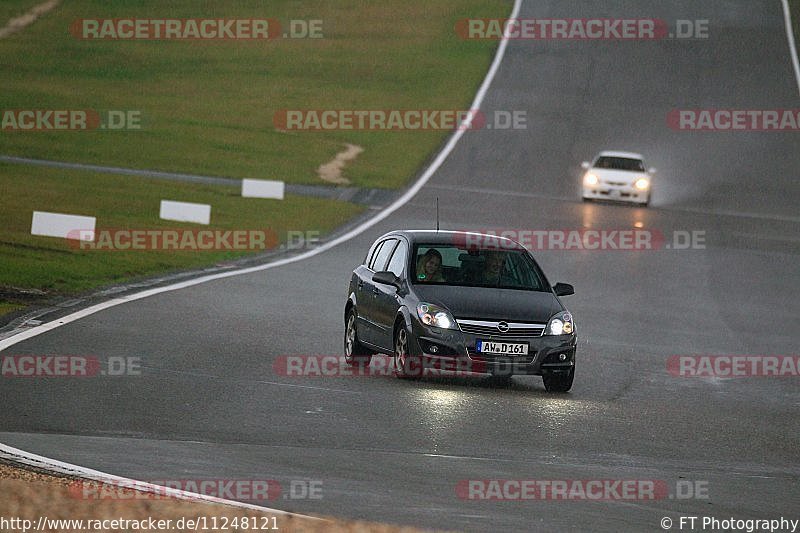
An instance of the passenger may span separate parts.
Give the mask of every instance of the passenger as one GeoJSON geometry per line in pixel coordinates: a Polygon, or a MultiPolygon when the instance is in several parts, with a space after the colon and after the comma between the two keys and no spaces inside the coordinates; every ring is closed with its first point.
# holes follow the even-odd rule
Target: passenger
{"type": "Polygon", "coordinates": [[[430,282],[444,282],[445,280],[441,272],[442,256],[438,250],[431,248],[420,257],[417,263],[417,277],[418,281],[427,283],[430,282]]]}

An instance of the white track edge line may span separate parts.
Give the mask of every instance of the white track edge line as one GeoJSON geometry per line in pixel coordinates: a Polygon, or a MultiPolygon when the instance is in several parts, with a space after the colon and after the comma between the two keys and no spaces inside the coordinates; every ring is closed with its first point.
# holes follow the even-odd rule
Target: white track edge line
{"type": "MultiPolygon", "coordinates": [[[[215,280],[269,269],[303,260],[314,256],[355,237],[386,218],[409,201],[430,179],[450,154],[471,122],[472,114],[465,123],[451,136],[446,145],[414,185],[392,204],[368,221],[320,247],[294,257],[259,266],[206,276],[184,282],[144,291],[98,304],[18,334],[0,342],[0,351],[20,342],[111,307],[164,292],[175,290],[215,280]]],[[[0,456],[10,460],[53,472],[103,480],[114,480],[118,482],[139,483],[133,480],[107,474],[84,467],[62,462],[20,450],[0,443],[0,456]]],[[[482,102],[499,68],[509,40],[501,39],[492,63],[469,109],[479,109],[482,102]]],[[[187,499],[200,499],[210,502],[310,519],[321,520],[320,518],[241,503],[208,496],[197,495],[170,488],[187,499]]],[[[516,19],[523,0],[515,0],[510,19],[516,19]]],[[[154,490],[164,490],[164,488],[153,485],[154,490]]],[[[507,25],[503,34],[508,31],[507,25]]]]}
{"type": "Polygon", "coordinates": [[[791,12],[789,7],[788,0],[782,0],[784,18],[788,42],[797,85],[798,85],[798,93],[800,93],[800,61],[798,57],[791,17],[791,12]]]}
{"type": "MultiPolygon", "coordinates": [[[[386,218],[413,198],[445,161],[472,122],[471,114],[450,138],[445,146],[415,184],[400,197],[374,217],[346,233],[319,247],[296,256],[261,265],[209,275],[178,283],[143,291],[97,304],[44,324],[32,328],[0,341],[0,352],[20,342],[106,309],[161,293],[177,290],[220,279],[252,273],[278,267],[307,259],[330,249],[357,236],[386,218]]],[[[508,43],[508,39],[501,39],[493,61],[469,109],[479,109],[502,61],[508,43]]],[[[509,19],[515,19],[518,15],[522,0],[516,0],[509,19]]]]}
{"type": "Polygon", "coordinates": [[[300,518],[327,521],[322,518],[294,513],[252,504],[244,503],[217,497],[167,487],[146,482],[138,481],[55,460],[34,454],[0,443],[0,458],[27,465],[48,472],[87,479],[121,488],[167,496],[182,500],[218,504],[252,510],[300,518]]]}

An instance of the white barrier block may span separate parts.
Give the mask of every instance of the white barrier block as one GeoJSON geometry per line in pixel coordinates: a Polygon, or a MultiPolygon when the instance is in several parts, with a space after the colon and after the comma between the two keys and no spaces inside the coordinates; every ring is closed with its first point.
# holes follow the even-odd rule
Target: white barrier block
{"type": "Polygon", "coordinates": [[[242,179],[242,197],[265,198],[284,199],[285,184],[281,181],[250,179],[242,179]]]}
{"type": "Polygon", "coordinates": [[[65,238],[75,240],[94,241],[96,217],[34,211],[32,217],[31,234],[34,235],[65,238]]]}
{"type": "Polygon", "coordinates": [[[160,219],[184,222],[190,222],[208,225],[210,221],[211,206],[207,204],[203,204],[162,200],[160,206],[160,219]]]}

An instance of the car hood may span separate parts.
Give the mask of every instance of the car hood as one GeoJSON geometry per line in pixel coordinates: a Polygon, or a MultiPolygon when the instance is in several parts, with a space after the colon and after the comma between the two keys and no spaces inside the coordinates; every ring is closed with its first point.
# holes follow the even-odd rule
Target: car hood
{"type": "Polygon", "coordinates": [[[623,183],[627,185],[633,185],[635,181],[641,177],[647,177],[647,172],[631,171],[626,171],[610,169],[604,169],[592,168],[590,172],[596,175],[598,179],[604,182],[612,182],[623,183]]]}
{"type": "Polygon", "coordinates": [[[455,318],[466,319],[546,323],[552,315],[564,309],[553,293],[519,290],[437,285],[415,285],[414,290],[421,301],[441,306],[451,311],[455,318]]]}

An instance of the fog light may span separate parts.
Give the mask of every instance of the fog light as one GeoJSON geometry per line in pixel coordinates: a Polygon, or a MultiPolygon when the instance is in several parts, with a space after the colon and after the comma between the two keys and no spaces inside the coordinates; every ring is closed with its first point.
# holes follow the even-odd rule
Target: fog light
{"type": "Polygon", "coordinates": [[[431,345],[429,348],[430,353],[432,353],[434,354],[438,352],[438,347],[435,345],[431,345]]]}
{"type": "Polygon", "coordinates": [[[563,353],[559,355],[559,359],[562,361],[565,361],[567,357],[566,354],[563,353]]]}

